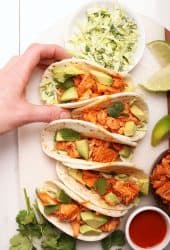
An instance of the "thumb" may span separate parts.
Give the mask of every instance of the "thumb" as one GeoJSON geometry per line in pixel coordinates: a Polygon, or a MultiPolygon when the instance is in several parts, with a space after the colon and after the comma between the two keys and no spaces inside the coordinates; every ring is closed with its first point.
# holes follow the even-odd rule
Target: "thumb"
{"type": "Polygon", "coordinates": [[[63,119],[70,118],[71,116],[70,112],[67,110],[56,106],[46,105],[38,105],[28,104],[26,112],[26,123],[37,122],[48,122],[59,119],[63,119]]]}

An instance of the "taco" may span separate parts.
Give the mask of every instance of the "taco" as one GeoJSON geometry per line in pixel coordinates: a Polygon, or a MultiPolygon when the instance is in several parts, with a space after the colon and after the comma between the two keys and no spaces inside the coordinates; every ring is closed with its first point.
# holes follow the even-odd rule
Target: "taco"
{"type": "Polygon", "coordinates": [[[85,202],[89,200],[96,206],[104,209],[117,211],[121,211],[126,210],[135,205],[139,202],[139,198],[141,195],[147,195],[149,187],[149,180],[143,171],[135,168],[130,168],[128,172],[126,167],[108,167],[104,173],[104,169],[100,168],[96,171],[89,170],[68,168],[61,164],[57,164],[56,169],[57,175],[61,182],[82,198],[85,202]]]}
{"type": "Polygon", "coordinates": [[[114,134],[122,135],[128,137],[131,141],[136,141],[142,138],[145,134],[147,129],[148,111],[148,107],[146,103],[140,95],[133,93],[120,93],[113,95],[108,96],[104,96],[99,100],[80,108],[76,109],[72,111],[72,119],[79,119],[94,123],[101,126],[108,131],[114,134]]]}
{"type": "MultiPolygon", "coordinates": [[[[111,232],[115,230],[119,225],[121,219],[101,214],[104,210],[99,207],[97,211],[93,209],[93,205],[88,202],[85,202],[78,196],[65,186],[65,185],[58,181],[47,181],[41,188],[37,189],[36,193],[38,206],[40,211],[46,219],[58,228],[73,237],[86,241],[95,241],[100,240],[107,236],[111,232]]],[[[118,212],[119,217],[124,213],[118,212]]]]}
{"type": "Polygon", "coordinates": [[[65,60],[58,62],[52,64],[48,67],[43,75],[40,85],[40,92],[41,100],[47,104],[57,104],[63,107],[68,108],[73,108],[80,107],[93,101],[97,99],[103,95],[109,95],[121,92],[125,90],[129,85],[129,76],[124,74],[116,73],[112,70],[106,69],[96,64],[80,59],[65,59],[65,60]]]}
{"type": "Polygon", "coordinates": [[[85,121],[69,119],[65,119],[51,122],[44,128],[41,134],[41,138],[42,148],[45,153],[49,156],[63,163],[68,166],[79,168],[85,168],[87,169],[96,168],[100,166],[104,166],[111,163],[114,165],[124,165],[123,161],[128,161],[125,163],[129,166],[133,166],[133,163],[129,162],[133,152],[133,148],[124,144],[128,143],[133,146],[135,143],[124,140],[118,138],[117,140],[109,133],[102,128],[94,124],[85,121]]]}

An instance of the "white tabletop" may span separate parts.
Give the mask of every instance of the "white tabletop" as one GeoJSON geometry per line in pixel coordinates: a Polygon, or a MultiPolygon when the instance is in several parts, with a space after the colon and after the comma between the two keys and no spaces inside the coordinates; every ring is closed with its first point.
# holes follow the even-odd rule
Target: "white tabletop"
{"type": "MultiPolygon", "coordinates": [[[[19,51],[22,51],[39,36],[39,34],[55,23],[56,19],[66,16],[71,12],[87,1],[88,0],[76,0],[72,1],[64,0],[60,1],[52,0],[22,0],[19,4],[19,0],[0,0],[0,29],[1,33],[0,44],[0,66],[2,67],[11,56],[19,54],[19,51]]],[[[18,149],[17,144],[17,132],[14,131],[0,137],[0,183],[1,195],[0,218],[1,233],[0,234],[0,249],[4,250],[8,249],[9,244],[8,243],[10,236],[15,233],[15,216],[20,207],[19,200],[19,194],[20,192],[18,183],[19,181],[18,171],[17,152],[18,149]]],[[[170,20],[169,18],[170,0],[145,0],[141,1],[131,0],[122,0],[122,2],[128,3],[128,6],[145,15],[153,18],[165,26],[170,28],[170,20]]]]}

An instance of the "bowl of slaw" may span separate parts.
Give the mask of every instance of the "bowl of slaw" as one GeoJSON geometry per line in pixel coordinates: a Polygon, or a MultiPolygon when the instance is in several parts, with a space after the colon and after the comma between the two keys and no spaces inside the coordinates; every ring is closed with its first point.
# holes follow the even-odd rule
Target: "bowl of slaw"
{"type": "Polygon", "coordinates": [[[117,72],[126,73],[132,70],[141,59],[145,48],[145,34],[143,26],[139,17],[132,11],[125,6],[116,1],[106,0],[108,1],[100,0],[90,2],[79,9],[69,18],[64,39],[66,49],[76,58],[80,58],[97,63],[107,68],[112,69],[117,72]]]}

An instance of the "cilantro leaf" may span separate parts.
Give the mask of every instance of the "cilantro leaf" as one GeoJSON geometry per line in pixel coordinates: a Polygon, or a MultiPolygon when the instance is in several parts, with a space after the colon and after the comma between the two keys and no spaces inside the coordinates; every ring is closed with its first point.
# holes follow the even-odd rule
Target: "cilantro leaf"
{"type": "Polygon", "coordinates": [[[120,102],[121,101],[117,101],[113,103],[112,106],[108,107],[107,110],[108,115],[112,117],[119,117],[121,113],[125,108],[125,107],[124,103],[120,102]]]}
{"type": "Polygon", "coordinates": [[[60,238],[60,234],[61,234],[57,229],[57,228],[52,225],[48,222],[46,221],[47,222],[43,225],[42,230],[42,232],[43,236],[50,237],[48,236],[53,236],[58,239],[60,238]]]}
{"type": "Polygon", "coordinates": [[[57,246],[57,241],[58,239],[54,237],[47,237],[49,238],[45,238],[41,243],[41,246],[43,250],[57,250],[58,249],[57,246]]]}
{"type": "Polygon", "coordinates": [[[111,237],[112,235],[112,245],[117,246],[122,246],[126,243],[125,236],[124,232],[120,230],[116,230],[112,233],[111,237]]]}
{"type": "Polygon", "coordinates": [[[10,250],[32,250],[33,248],[33,246],[31,242],[28,238],[24,236],[19,233],[19,234],[13,236],[10,240],[10,250]]]}
{"type": "Polygon", "coordinates": [[[41,228],[41,226],[37,224],[29,224],[25,226],[23,225],[18,225],[18,227],[17,231],[18,231],[24,236],[29,236],[30,238],[33,237],[37,237],[38,239],[42,237],[41,228]]]}
{"type": "Polygon", "coordinates": [[[105,250],[110,250],[112,246],[112,242],[111,235],[109,235],[109,236],[103,239],[102,242],[102,249],[105,250]]]}
{"type": "Polygon", "coordinates": [[[125,237],[125,235],[123,231],[119,230],[115,230],[114,232],[107,237],[102,240],[102,249],[105,250],[110,250],[112,246],[124,246],[126,242],[125,237]]]}
{"type": "Polygon", "coordinates": [[[21,210],[18,214],[16,218],[16,222],[18,223],[18,230],[23,236],[27,236],[40,238],[42,236],[41,229],[40,225],[37,222],[37,220],[34,212],[32,209],[28,211],[24,210],[21,210]]]}
{"type": "Polygon", "coordinates": [[[76,139],[80,139],[80,134],[78,132],[68,128],[63,128],[59,130],[59,132],[64,140],[67,141],[75,141],[76,139]]]}
{"type": "Polygon", "coordinates": [[[58,242],[58,245],[57,250],[76,250],[76,243],[75,239],[70,236],[66,235],[67,234],[62,233],[60,238],[58,242]]]}
{"type": "Polygon", "coordinates": [[[34,223],[35,221],[35,215],[33,211],[31,210],[29,211],[25,210],[21,210],[18,214],[16,218],[16,222],[23,225],[26,225],[30,223],[34,223]]]}
{"type": "Polygon", "coordinates": [[[63,82],[57,82],[56,88],[60,88],[67,89],[74,86],[74,82],[72,78],[69,78],[67,79],[63,82]]]}
{"type": "Polygon", "coordinates": [[[104,195],[108,186],[108,184],[106,180],[104,179],[106,178],[101,177],[97,179],[94,186],[96,191],[101,195],[104,195]]]}
{"type": "Polygon", "coordinates": [[[71,198],[66,194],[64,190],[60,190],[57,196],[57,197],[59,200],[60,201],[65,204],[67,204],[71,203],[71,198]]]}

